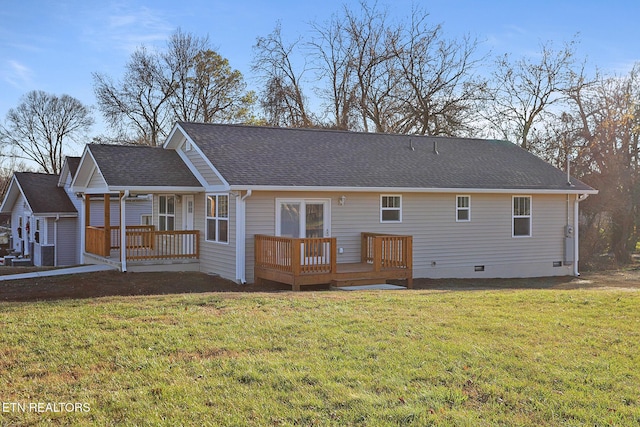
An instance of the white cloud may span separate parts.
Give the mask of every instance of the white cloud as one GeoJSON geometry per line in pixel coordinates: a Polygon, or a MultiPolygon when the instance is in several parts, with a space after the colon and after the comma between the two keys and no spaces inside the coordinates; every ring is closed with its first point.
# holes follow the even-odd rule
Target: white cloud
{"type": "Polygon", "coordinates": [[[8,60],[2,71],[2,79],[15,88],[23,90],[33,86],[32,79],[34,72],[27,66],[15,60],[8,60]]]}
{"type": "Polygon", "coordinates": [[[101,10],[92,9],[83,11],[85,16],[83,30],[85,40],[101,49],[109,50],[115,48],[129,52],[133,51],[142,44],[148,45],[167,40],[170,34],[175,28],[167,19],[163,12],[142,6],[112,3],[107,5],[101,10]]]}

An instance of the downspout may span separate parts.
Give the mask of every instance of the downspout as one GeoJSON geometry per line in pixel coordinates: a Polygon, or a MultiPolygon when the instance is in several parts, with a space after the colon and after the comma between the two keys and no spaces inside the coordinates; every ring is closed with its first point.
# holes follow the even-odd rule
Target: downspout
{"type": "Polygon", "coordinates": [[[589,197],[589,194],[584,194],[575,197],[574,206],[574,276],[579,277],[580,275],[578,267],[579,253],[579,203],[585,200],[589,197]]]}
{"type": "Polygon", "coordinates": [[[57,254],[58,250],[57,246],[58,228],[58,222],[60,218],[60,214],[57,214],[55,219],[54,222],[54,266],[57,267],[58,265],[57,254]]]}
{"type": "Polygon", "coordinates": [[[127,272],[126,251],[126,220],[125,222],[126,214],[125,210],[126,208],[126,199],[130,194],[129,190],[126,190],[121,194],[120,203],[120,250],[121,272],[127,272]]]}
{"type": "Polygon", "coordinates": [[[245,269],[246,260],[246,199],[252,195],[252,190],[248,189],[246,193],[241,197],[236,198],[236,279],[241,284],[246,284],[246,267],[245,269]]]}

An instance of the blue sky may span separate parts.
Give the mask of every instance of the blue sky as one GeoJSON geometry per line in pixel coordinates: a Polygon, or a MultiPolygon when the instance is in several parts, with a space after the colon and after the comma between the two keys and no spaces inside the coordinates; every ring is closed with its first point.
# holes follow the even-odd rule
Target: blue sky
{"type": "MultiPolygon", "coordinates": [[[[257,37],[267,35],[280,19],[284,38],[292,40],[309,32],[309,21],[324,22],[344,5],[356,7],[358,2],[353,0],[325,0],[312,2],[287,0],[198,0],[194,1],[138,0],[113,1],[107,0],[3,0],[0,10],[0,121],[4,120],[8,110],[18,104],[22,95],[32,90],[42,90],[59,95],[68,94],[89,105],[95,105],[91,72],[102,72],[119,79],[130,54],[140,45],[163,47],[170,34],[178,28],[198,36],[209,36],[212,47],[229,60],[232,66],[249,78],[253,44],[257,37]]],[[[444,36],[455,38],[470,34],[482,42],[482,49],[496,54],[505,53],[532,56],[539,52],[540,43],[551,40],[559,46],[579,34],[578,57],[587,58],[589,66],[611,73],[626,73],[640,58],[640,38],[637,34],[640,0],[567,0],[524,2],[519,1],[423,0],[379,0],[378,4],[390,6],[393,17],[407,17],[413,4],[418,4],[430,13],[430,22],[443,25],[444,36]]],[[[100,132],[100,119],[97,110],[95,116],[98,121],[93,134],[100,132]]]]}

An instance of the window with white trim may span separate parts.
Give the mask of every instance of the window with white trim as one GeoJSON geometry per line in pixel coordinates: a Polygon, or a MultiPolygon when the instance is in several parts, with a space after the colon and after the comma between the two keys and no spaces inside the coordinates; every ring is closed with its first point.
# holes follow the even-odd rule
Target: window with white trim
{"type": "Polygon", "coordinates": [[[140,226],[141,225],[143,225],[148,226],[153,224],[152,217],[152,215],[146,214],[141,214],[140,226]]]}
{"type": "Polygon", "coordinates": [[[213,194],[207,195],[206,212],[206,240],[209,241],[224,243],[228,243],[229,239],[229,198],[227,194],[213,194]]]}
{"type": "Polygon", "coordinates": [[[402,222],[402,200],[400,195],[381,195],[380,202],[380,222],[402,222]]]}
{"type": "Polygon", "coordinates": [[[531,196],[514,196],[513,199],[512,227],[513,237],[531,237],[531,196]]]}
{"type": "Polygon", "coordinates": [[[467,222],[471,221],[470,212],[470,196],[466,195],[457,195],[456,198],[456,222],[467,222]]]}
{"type": "Polygon", "coordinates": [[[161,231],[170,231],[175,230],[175,195],[159,195],[159,214],[158,229],[161,231]]]}

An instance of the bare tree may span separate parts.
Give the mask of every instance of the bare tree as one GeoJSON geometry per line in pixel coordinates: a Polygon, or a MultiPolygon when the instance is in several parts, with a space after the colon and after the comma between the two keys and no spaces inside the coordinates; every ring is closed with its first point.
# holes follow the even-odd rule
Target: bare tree
{"type": "Polygon", "coordinates": [[[590,198],[582,204],[582,218],[585,223],[581,230],[584,243],[590,246],[582,254],[596,259],[603,250],[611,252],[620,264],[629,262],[639,237],[637,229],[640,224],[640,191],[639,149],[640,137],[640,63],[627,76],[603,77],[599,76],[590,81],[581,75],[576,76],[570,89],[566,91],[568,99],[567,108],[560,116],[561,120],[548,123],[549,135],[546,146],[552,150],[550,154],[569,154],[573,159],[573,173],[600,190],[598,196],[590,198]]]}
{"type": "Polygon", "coordinates": [[[264,87],[261,105],[266,115],[266,120],[268,124],[276,126],[299,127],[310,127],[314,126],[314,121],[307,111],[307,100],[303,93],[302,82],[306,66],[298,73],[293,63],[294,52],[297,47],[298,41],[287,45],[282,39],[280,22],[272,33],[265,37],[259,37],[254,47],[254,55],[252,70],[257,73],[263,81],[264,87]]]}
{"type": "Polygon", "coordinates": [[[240,72],[231,68],[226,60],[208,47],[208,39],[194,36],[178,29],[169,40],[165,52],[150,52],[144,46],[134,52],[126,66],[125,74],[120,82],[115,82],[108,76],[94,72],[94,88],[100,109],[108,123],[118,134],[122,140],[134,143],[152,145],[160,144],[175,120],[194,121],[245,121],[251,117],[251,107],[256,99],[252,92],[245,92],[245,83],[240,72]]]}
{"type": "Polygon", "coordinates": [[[560,50],[555,50],[550,42],[542,45],[539,60],[524,58],[515,61],[507,54],[497,59],[492,84],[493,99],[485,116],[492,126],[504,139],[516,142],[524,149],[535,151],[535,147],[530,147],[530,141],[537,125],[547,119],[550,112],[550,107],[563,99],[563,94],[569,87],[575,62],[574,41],[565,44],[560,50]]]}
{"type": "Polygon", "coordinates": [[[33,161],[46,173],[58,174],[61,170],[64,158],[63,153],[67,145],[84,137],[94,122],[90,108],[85,106],[78,100],[68,95],[59,96],[40,91],[31,91],[24,96],[18,106],[9,110],[6,117],[5,125],[0,126],[0,141],[11,149],[15,157],[33,161]]]}
{"type": "Polygon", "coordinates": [[[476,83],[473,72],[480,60],[474,57],[479,43],[467,36],[459,41],[450,41],[445,39],[440,25],[430,25],[427,20],[429,14],[416,7],[412,12],[409,28],[399,28],[398,37],[390,39],[393,61],[400,75],[394,101],[401,107],[401,118],[398,122],[397,132],[436,135],[456,135],[468,126],[469,116],[473,103],[477,99],[481,83],[476,83]]]}
{"type": "Polygon", "coordinates": [[[116,83],[109,77],[100,73],[93,73],[94,81],[94,88],[99,108],[108,124],[129,142],[155,146],[159,144],[168,131],[167,127],[171,117],[168,113],[167,105],[170,98],[174,93],[177,85],[174,75],[165,75],[162,65],[158,56],[141,47],[133,53],[130,60],[127,64],[123,78],[121,82],[116,83]]]}

